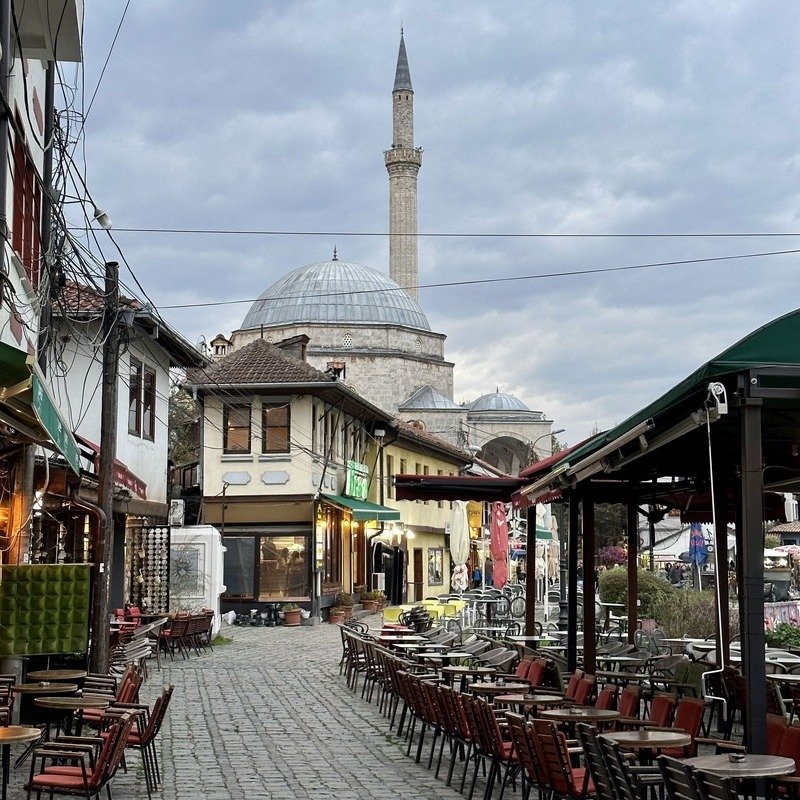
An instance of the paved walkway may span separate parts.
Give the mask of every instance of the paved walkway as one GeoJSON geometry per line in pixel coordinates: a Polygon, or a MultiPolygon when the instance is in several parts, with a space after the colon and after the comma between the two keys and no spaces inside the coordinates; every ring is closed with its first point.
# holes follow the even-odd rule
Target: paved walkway
{"type": "MultiPolygon", "coordinates": [[[[397,800],[400,796],[424,800],[447,800],[462,797],[409,757],[375,706],[348,692],[337,666],[341,647],[338,627],[327,625],[295,628],[222,628],[233,643],[198,657],[168,662],[162,672],[152,671],[141,698],[148,701],[171,681],[176,687],[161,739],[164,788],[158,795],[166,800],[319,800],[397,800]]],[[[116,776],[113,793],[115,800],[146,798],[138,754],[130,759],[131,774],[116,776]]],[[[27,763],[13,773],[8,800],[24,797],[22,783],[29,767],[27,763]]]]}

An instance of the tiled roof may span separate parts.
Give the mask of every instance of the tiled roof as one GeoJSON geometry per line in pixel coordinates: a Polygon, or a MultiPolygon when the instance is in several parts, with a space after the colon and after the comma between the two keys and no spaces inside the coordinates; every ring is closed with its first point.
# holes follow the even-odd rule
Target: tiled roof
{"type": "MultiPolygon", "coordinates": [[[[61,290],[60,296],[64,309],[69,312],[82,314],[101,313],[105,310],[105,295],[93,287],[67,280],[61,290]]],[[[128,305],[135,309],[142,309],[141,302],[120,295],[120,304],[128,305]]]]}
{"type": "Polygon", "coordinates": [[[190,370],[187,374],[187,384],[192,385],[247,385],[284,383],[325,382],[336,383],[335,378],[311,366],[303,360],[286,353],[276,346],[261,339],[257,339],[217,362],[203,369],[190,370]]]}
{"type": "Polygon", "coordinates": [[[783,523],[774,526],[767,531],[767,534],[796,533],[800,533],[800,521],[795,521],[791,522],[783,523]]]}
{"type": "Polygon", "coordinates": [[[472,461],[472,456],[468,453],[451,442],[435,434],[423,430],[412,424],[397,419],[396,421],[398,430],[400,437],[413,440],[419,443],[447,453],[456,459],[466,463],[472,461]]]}

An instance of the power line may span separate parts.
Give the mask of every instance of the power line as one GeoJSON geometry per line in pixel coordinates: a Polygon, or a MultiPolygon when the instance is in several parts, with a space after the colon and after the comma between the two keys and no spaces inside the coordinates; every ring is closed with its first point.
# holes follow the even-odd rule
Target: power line
{"type": "Polygon", "coordinates": [[[390,233],[386,231],[343,231],[234,229],[114,227],[117,232],[151,233],[162,234],[185,234],[267,236],[364,237],[408,236],[432,238],[555,238],[579,238],[595,239],[610,238],[749,238],[790,237],[800,236],[800,232],[761,232],[757,231],[743,232],[727,232],[627,233],[546,233],[450,232],[390,233]]]}
{"type": "MultiPolygon", "coordinates": [[[[555,272],[491,278],[485,278],[425,284],[419,284],[415,287],[408,286],[395,289],[368,289],[326,293],[315,295],[316,298],[361,295],[394,291],[406,291],[413,288],[420,289],[519,282],[552,278],[599,274],[659,268],[663,267],[720,262],[794,254],[800,254],[800,249],[784,250],[700,258],[645,263],[612,267],[585,268],[555,272]]],[[[160,306],[161,310],[206,307],[262,302],[266,302],[274,298],[260,297],[253,299],[245,299],[166,305],[160,306]]],[[[302,299],[306,295],[281,295],[280,300],[302,299]]]]}

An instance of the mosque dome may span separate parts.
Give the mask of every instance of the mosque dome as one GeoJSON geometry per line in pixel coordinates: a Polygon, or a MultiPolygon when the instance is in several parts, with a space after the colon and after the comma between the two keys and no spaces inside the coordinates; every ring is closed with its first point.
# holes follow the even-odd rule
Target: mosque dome
{"type": "Polygon", "coordinates": [[[334,258],[332,260],[314,263],[295,269],[266,289],[251,307],[242,324],[243,330],[262,326],[283,326],[300,323],[386,324],[431,331],[429,323],[419,306],[406,292],[385,274],[368,267],[334,258]]]}
{"type": "Polygon", "coordinates": [[[529,412],[530,410],[527,405],[513,395],[498,392],[487,394],[480,397],[469,405],[469,412],[484,411],[516,411],[529,412]]]}

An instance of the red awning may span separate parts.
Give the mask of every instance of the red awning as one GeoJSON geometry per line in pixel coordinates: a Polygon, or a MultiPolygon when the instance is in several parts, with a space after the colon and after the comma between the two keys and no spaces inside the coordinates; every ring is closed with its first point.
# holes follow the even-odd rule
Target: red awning
{"type": "Polygon", "coordinates": [[[397,500],[455,500],[491,502],[495,501],[510,502],[512,494],[528,482],[516,477],[467,476],[429,476],[413,474],[395,474],[395,495],[397,500]]]}
{"type": "MultiPolygon", "coordinates": [[[[113,479],[115,485],[129,490],[142,499],[147,500],[146,484],[137,476],[122,462],[115,458],[113,479]]],[[[96,475],[98,473],[100,446],[83,437],[75,434],[77,441],[93,452],[93,463],[96,475]]]]}

